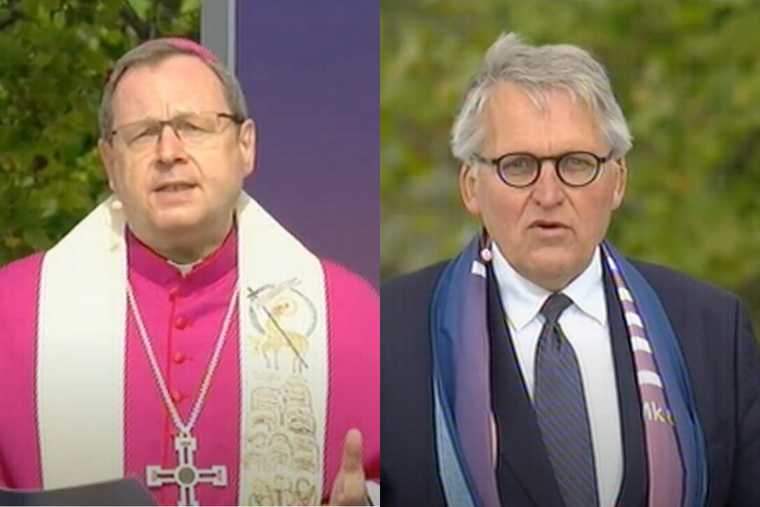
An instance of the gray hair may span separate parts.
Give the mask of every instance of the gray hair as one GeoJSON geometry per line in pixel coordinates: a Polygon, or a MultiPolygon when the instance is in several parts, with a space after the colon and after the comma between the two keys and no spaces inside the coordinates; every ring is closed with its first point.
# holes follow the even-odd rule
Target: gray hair
{"type": "Polygon", "coordinates": [[[451,150],[453,155],[463,162],[469,161],[481,149],[487,137],[481,113],[498,86],[506,82],[518,85],[540,108],[546,91],[560,89],[581,100],[599,119],[602,134],[616,156],[624,156],[632,147],[632,138],[624,115],[612,91],[609,78],[604,67],[586,51],[576,46],[564,44],[558,45],[530,46],[524,43],[517,34],[504,34],[488,49],[481,68],[475,76],[467,90],[466,97],[451,131],[451,150]]]}
{"type": "Polygon", "coordinates": [[[240,119],[248,118],[247,104],[239,82],[222,64],[203,48],[199,46],[197,50],[174,43],[168,40],[158,39],[146,42],[134,48],[122,56],[116,63],[114,68],[109,77],[104,89],[98,116],[100,135],[102,139],[109,140],[112,134],[114,121],[113,100],[116,88],[121,79],[128,70],[134,67],[145,65],[157,64],[173,56],[180,55],[189,55],[197,57],[207,65],[216,75],[220,81],[225,99],[232,115],[240,119]]]}

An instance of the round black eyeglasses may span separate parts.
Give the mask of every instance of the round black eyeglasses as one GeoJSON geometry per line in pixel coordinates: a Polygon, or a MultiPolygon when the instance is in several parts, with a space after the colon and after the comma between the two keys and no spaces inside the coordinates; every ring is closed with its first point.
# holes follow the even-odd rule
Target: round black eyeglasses
{"type": "Polygon", "coordinates": [[[494,159],[487,159],[477,154],[472,157],[476,162],[492,166],[497,172],[500,179],[509,186],[517,188],[524,188],[532,185],[539,179],[544,162],[551,161],[560,180],[566,185],[572,187],[582,187],[588,185],[596,179],[600,173],[602,166],[612,158],[612,151],[605,157],[600,157],[591,152],[575,151],[551,157],[538,157],[529,153],[510,153],[494,159]]]}

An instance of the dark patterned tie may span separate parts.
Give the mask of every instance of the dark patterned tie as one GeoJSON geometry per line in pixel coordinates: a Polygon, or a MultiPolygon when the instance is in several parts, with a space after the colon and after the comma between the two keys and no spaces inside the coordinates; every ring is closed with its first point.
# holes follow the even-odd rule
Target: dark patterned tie
{"type": "Polygon", "coordinates": [[[535,362],[535,372],[534,405],[543,440],[566,507],[598,507],[597,483],[594,456],[587,409],[581,374],[575,352],[563,333],[558,323],[559,315],[573,302],[565,294],[554,293],[546,300],[540,312],[546,320],[538,340],[535,362]]]}

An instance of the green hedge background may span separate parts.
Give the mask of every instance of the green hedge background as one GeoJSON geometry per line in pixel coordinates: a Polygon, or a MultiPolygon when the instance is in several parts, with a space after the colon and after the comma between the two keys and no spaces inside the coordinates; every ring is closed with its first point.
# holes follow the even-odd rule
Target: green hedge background
{"type": "Polygon", "coordinates": [[[103,198],[107,189],[96,149],[97,135],[97,115],[102,89],[109,69],[120,56],[142,41],[166,35],[177,35],[200,40],[200,0],[0,0],[0,204],[0,265],[52,245],[103,198]]]}
{"type": "MultiPolygon", "coordinates": [[[[455,254],[475,230],[475,223],[465,214],[456,189],[457,164],[448,151],[449,130],[467,80],[477,68],[484,51],[502,31],[515,31],[534,43],[575,43],[590,50],[606,65],[635,138],[629,161],[631,171],[627,201],[615,218],[609,236],[626,255],[667,265],[739,293],[760,322],[760,50],[760,2],[680,1],[658,2],[595,2],[381,0],[381,189],[381,275],[383,280],[455,254]]],[[[53,244],[104,195],[105,187],[95,148],[97,129],[96,114],[104,79],[113,61],[140,41],[164,35],[180,35],[199,39],[200,0],[0,0],[0,208],[0,265],[53,244]]]]}

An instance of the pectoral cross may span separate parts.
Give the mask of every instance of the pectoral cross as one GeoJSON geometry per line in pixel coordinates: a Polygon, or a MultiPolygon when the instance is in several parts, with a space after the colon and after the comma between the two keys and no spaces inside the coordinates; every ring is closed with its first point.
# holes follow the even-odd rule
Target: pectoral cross
{"type": "Polygon", "coordinates": [[[175,449],[178,454],[178,466],[174,469],[163,469],[159,466],[146,466],[146,482],[149,487],[155,487],[173,483],[180,487],[180,497],[179,506],[198,506],[195,491],[196,484],[204,483],[222,487],[227,485],[227,473],[226,466],[213,466],[209,469],[198,469],[193,463],[193,455],[197,448],[197,439],[187,434],[181,434],[174,438],[175,449]]]}

